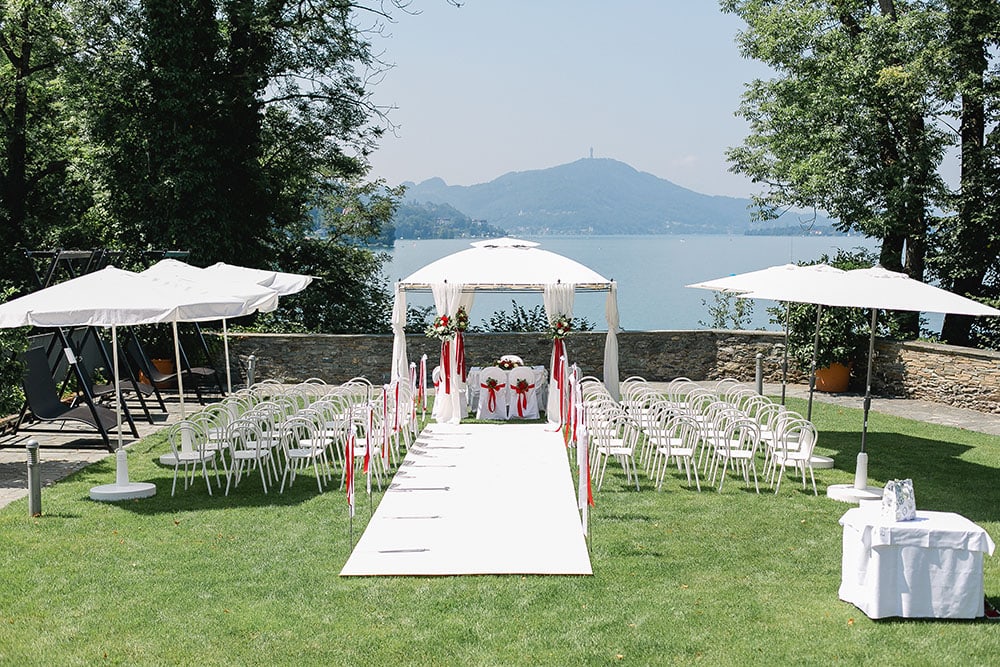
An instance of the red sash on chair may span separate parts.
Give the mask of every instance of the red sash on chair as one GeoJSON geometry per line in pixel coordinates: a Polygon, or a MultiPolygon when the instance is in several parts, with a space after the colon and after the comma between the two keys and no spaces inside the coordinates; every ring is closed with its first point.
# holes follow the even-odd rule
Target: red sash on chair
{"type": "Polygon", "coordinates": [[[523,387],[520,384],[511,386],[517,395],[516,404],[517,404],[518,416],[522,418],[525,416],[523,411],[527,408],[528,402],[528,393],[536,386],[533,384],[529,384],[523,387]]]}
{"type": "Polygon", "coordinates": [[[487,407],[489,412],[494,413],[497,407],[497,390],[504,388],[506,385],[501,383],[495,385],[481,384],[481,388],[488,390],[487,407]]]}

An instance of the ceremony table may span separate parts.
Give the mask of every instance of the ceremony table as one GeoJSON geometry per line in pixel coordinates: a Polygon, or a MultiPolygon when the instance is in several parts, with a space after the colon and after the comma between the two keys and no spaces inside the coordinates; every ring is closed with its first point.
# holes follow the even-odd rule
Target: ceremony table
{"type": "MultiPolygon", "coordinates": [[[[545,367],[541,365],[531,366],[535,376],[534,381],[539,409],[540,411],[544,411],[547,406],[548,386],[547,382],[548,378],[545,367]]],[[[468,372],[467,379],[469,409],[474,411],[478,405],[481,384],[479,378],[479,374],[483,367],[471,367],[468,372]]],[[[508,380],[504,382],[509,386],[509,371],[504,373],[508,376],[508,380]]]]}
{"type": "Polygon", "coordinates": [[[985,530],[961,515],[947,512],[917,511],[914,521],[884,522],[880,516],[880,503],[869,503],[847,511],[840,520],[843,530],[842,577],[839,599],[852,603],[873,619],[889,617],[925,618],[977,618],[984,615],[984,590],[983,553],[993,554],[995,544],[985,530]]]}

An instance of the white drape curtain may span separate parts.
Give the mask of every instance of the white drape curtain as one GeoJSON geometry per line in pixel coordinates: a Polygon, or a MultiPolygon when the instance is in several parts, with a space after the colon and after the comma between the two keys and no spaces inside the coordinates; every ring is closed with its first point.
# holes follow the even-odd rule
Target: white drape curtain
{"type": "Polygon", "coordinates": [[[619,329],[619,316],[617,300],[617,283],[612,280],[606,300],[606,318],[608,329],[605,346],[604,357],[604,383],[610,394],[617,400],[619,399],[619,366],[617,333],[619,329]]]}
{"type": "MultiPolygon", "coordinates": [[[[447,358],[442,357],[441,361],[442,373],[447,373],[449,377],[441,379],[436,391],[432,415],[437,422],[458,424],[466,412],[461,378],[458,370],[458,347],[454,339],[446,345],[442,345],[442,351],[447,354],[447,358]]],[[[463,303],[463,284],[433,283],[431,288],[438,316],[446,315],[452,318],[463,303]]]]}
{"type": "Polygon", "coordinates": [[[405,292],[397,282],[395,288],[395,296],[391,321],[391,325],[394,336],[393,341],[391,376],[391,381],[406,377],[408,373],[408,365],[405,332],[405,327],[407,316],[407,305],[405,292]]]}
{"type": "MultiPolygon", "coordinates": [[[[551,324],[560,316],[572,317],[576,288],[574,283],[556,283],[543,286],[543,302],[547,318],[551,324]]],[[[547,405],[547,420],[552,423],[558,423],[560,419],[560,409],[561,393],[555,376],[557,364],[562,362],[556,357],[554,344],[553,351],[550,357],[550,376],[547,405]]]]}

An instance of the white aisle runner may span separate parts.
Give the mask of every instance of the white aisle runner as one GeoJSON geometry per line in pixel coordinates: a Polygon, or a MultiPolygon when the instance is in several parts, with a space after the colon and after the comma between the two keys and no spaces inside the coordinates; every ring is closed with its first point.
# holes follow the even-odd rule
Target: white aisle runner
{"type": "MultiPolygon", "coordinates": [[[[576,504],[576,495],[562,438],[546,424],[436,424],[428,425],[412,447],[342,571],[340,576],[507,574],[593,574],[576,504]]],[[[359,475],[357,503],[360,513],[367,504],[363,497],[364,483],[359,475]]]]}

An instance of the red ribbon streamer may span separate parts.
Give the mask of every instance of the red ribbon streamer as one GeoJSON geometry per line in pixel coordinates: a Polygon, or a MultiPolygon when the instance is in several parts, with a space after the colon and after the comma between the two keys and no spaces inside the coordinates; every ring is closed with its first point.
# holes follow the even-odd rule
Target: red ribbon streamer
{"type": "Polygon", "coordinates": [[[523,418],[524,415],[523,410],[527,408],[529,391],[536,386],[532,384],[523,387],[519,384],[513,386],[514,390],[518,394],[516,401],[518,412],[518,416],[523,418]]]}
{"type": "Polygon", "coordinates": [[[450,377],[450,343],[447,339],[442,342],[442,365],[445,381],[445,394],[451,394],[450,377]]]}
{"type": "Polygon", "coordinates": [[[464,339],[462,332],[456,332],[456,343],[457,365],[457,373],[461,378],[464,383],[467,379],[467,372],[465,356],[464,339]]]}
{"type": "Polygon", "coordinates": [[[492,413],[496,411],[497,403],[497,390],[506,386],[503,384],[491,385],[485,384],[481,384],[481,388],[486,389],[489,391],[487,402],[488,410],[492,413]]]}

